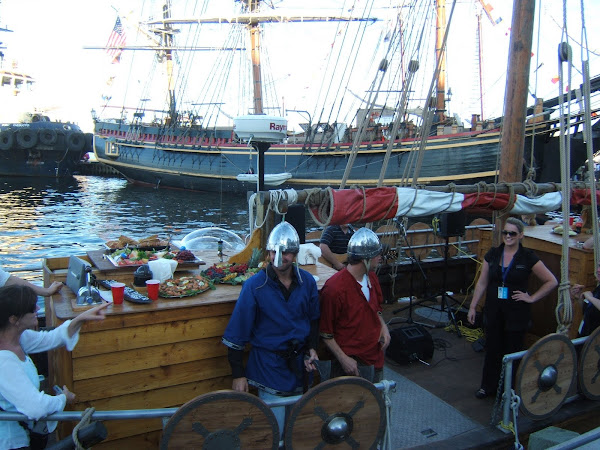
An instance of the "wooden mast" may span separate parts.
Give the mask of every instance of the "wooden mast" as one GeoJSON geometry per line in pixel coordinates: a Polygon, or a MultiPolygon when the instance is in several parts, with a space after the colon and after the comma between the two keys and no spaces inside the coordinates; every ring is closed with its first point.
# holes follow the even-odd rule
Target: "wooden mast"
{"type": "MultiPolygon", "coordinates": [[[[177,108],[177,104],[175,96],[175,89],[173,71],[173,31],[171,25],[165,22],[164,36],[166,67],[168,85],[169,107],[169,115],[168,120],[170,124],[175,125],[177,122],[178,117],[177,108]]],[[[166,22],[171,16],[171,0],[167,0],[163,6],[163,18],[166,22]]]]}
{"type": "MultiPolygon", "coordinates": [[[[249,25],[251,48],[252,75],[253,89],[254,95],[253,100],[254,110],[254,114],[263,114],[262,83],[260,49],[260,30],[259,26],[260,22],[257,20],[252,20],[249,25]]],[[[257,11],[259,6],[260,0],[245,0],[247,7],[251,13],[257,11]]]]}
{"type": "MultiPolygon", "coordinates": [[[[504,106],[504,118],[502,131],[501,152],[499,167],[499,182],[513,183],[522,181],[526,118],[532,42],[535,5],[535,0],[514,0],[509,49],[508,65],[504,106]]],[[[493,244],[498,246],[501,241],[502,220],[497,217],[495,221],[495,230],[493,238],[493,244]]]]}
{"type": "Polygon", "coordinates": [[[508,69],[504,107],[504,118],[501,145],[501,155],[499,175],[499,182],[522,182],[522,176],[527,106],[534,15],[535,9],[535,0],[514,0],[509,48],[508,69]]]}
{"type": "Polygon", "coordinates": [[[446,53],[442,47],[447,26],[446,17],[445,0],[437,0],[436,5],[437,14],[436,15],[436,61],[440,61],[440,65],[439,74],[437,79],[436,96],[436,111],[438,118],[438,123],[443,123],[446,117],[445,112],[446,108],[445,104],[446,92],[446,53]]]}

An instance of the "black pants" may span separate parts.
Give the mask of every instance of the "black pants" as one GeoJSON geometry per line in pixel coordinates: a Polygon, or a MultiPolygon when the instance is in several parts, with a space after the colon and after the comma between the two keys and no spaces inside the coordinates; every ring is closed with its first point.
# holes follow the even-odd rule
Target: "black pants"
{"type": "MultiPolygon", "coordinates": [[[[506,319],[502,314],[498,314],[490,320],[488,318],[485,329],[486,341],[486,351],[482,375],[481,387],[490,393],[496,392],[498,386],[502,364],[503,355],[516,352],[523,350],[525,334],[527,330],[517,330],[515,331],[506,329],[506,319]]],[[[513,362],[513,383],[514,383],[517,365],[517,361],[513,362]]]]}

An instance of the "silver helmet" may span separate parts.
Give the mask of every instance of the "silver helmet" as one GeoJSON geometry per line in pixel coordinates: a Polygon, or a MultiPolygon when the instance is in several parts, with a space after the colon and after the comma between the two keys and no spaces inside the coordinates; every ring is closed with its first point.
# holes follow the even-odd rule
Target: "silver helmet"
{"type": "Polygon", "coordinates": [[[294,227],[287,222],[282,222],[274,227],[269,236],[267,241],[266,248],[269,251],[298,253],[300,248],[300,242],[298,234],[294,227]]]}
{"type": "Polygon", "coordinates": [[[378,237],[375,232],[367,228],[361,228],[354,233],[348,243],[347,252],[349,259],[360,260],[367,260],[373,258],[382,252],[382,247],[378,237]]]}

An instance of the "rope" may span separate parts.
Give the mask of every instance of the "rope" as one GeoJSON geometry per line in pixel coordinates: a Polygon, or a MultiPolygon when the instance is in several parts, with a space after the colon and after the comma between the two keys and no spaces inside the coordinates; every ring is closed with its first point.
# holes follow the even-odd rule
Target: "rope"
{"type": "Polygon", "coordinates": [[[584,4],[583,0],[581,0],[582,44],[583,77],[584,81],[583,86],[585,127],[583,131],[587,149],[588,166],[589,180],[591,184],[590,190],[591,194],[592,229],[594,238],[594,259],[597,265],[600,260],[600,242],[596,193],[596,182],[593,155],[594,157],[593,143],[591,133],[592,129],[591,120],[591,101],[589,67],[589,49],[587,43],[587,33],[585,23],[584,4]]]}
{"type": "MultiPolygon", "coordinates": [[[[514,206],[516,199],[515,191],[514,189],[514,185],[512,184],[507,184],[508,192],[509,190],[508,202],[507,206],[503,209],[497,212],[500,218],[510,213],[510,212],[514,206]]],[[[496,191],[494,197],[495,200],[496,195],[496,191]]]]}
{"type": "Polygon", "coordinates": [[[511,389],[511,402],[510,406],[513,413],[514,434],[515,438],[514,449],[517,450],[521,450],[524,448],[522,444],[520,444],[518,434],[518,411],[521,401],[520,397],[517,395],[513,389],[511,389]]]}
{"type": "Polygon", "coordinates": [[[91,417],[95,411],[95,407],[88,407],[84,412],[78,424],[74,428],[72,432],[72,437],[74,445],[77,450],[83,450],[85,449],[80,442],[78,438],[78,433],[79,429],[87,425],[91,422],[91,417]]]}
{"type": "Polygon", "coordinates": [[[380,382],[384,385],[383,394],[384,400],[386,408],[386,429],[383,440],[383,449],[392,450],[391,428],[390,426],[392,422],[391,421],[392,402],[389,394],[390,390],[395,393],[395,388],[391,390],[391,383],[385,379],[380,382]]]}
{"type": "MultiPolygon", "coordinates": [[[[308,208],[310,214],[315,223],[319,226],[324,228],[330,224],[333,213],[333,208],[334,204],[333,197],[333,191],[329,186],[326,190],[328,196],[319,202],[318,213],[318,218],[314,213],[312,208],[308,208]],[[322,222],[320,218],[325,216],[326,220],[322,222]]],[[[320,194],[321,190],[316,188],[309,191],[305,203],[307,205],[311,203],[310,201],[312,196],[320,194]]]]}
{"type": "Polygon", "coordinates": [[[561,265],[561,279],[558,292],[558,300],[555,312],[557,323],[557,333],[566,334],[572,322],[572,305],[569,290],[569,233],[570,193],[569,181],[570,177],[570,142],[569,133],[571,118],[571,93],[570,88],[567,94],[567,110],[565,115],[564,80],[564,65],[567,65],[568,86],[571,86],[571,57],[572,53],[568,41],[566,0],[563,0],[563,25],[562,29],[565,40],[561,42],[558,48],[559,88],[560,133],[559,137],[562,193],[562,215],[563,223],[561,265]]]}

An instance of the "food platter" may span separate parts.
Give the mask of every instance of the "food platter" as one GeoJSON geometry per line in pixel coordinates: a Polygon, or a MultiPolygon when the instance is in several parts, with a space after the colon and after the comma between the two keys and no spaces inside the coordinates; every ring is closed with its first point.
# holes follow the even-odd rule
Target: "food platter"
{"type": "MultiPolygon", "coordinates": [[[[555,234],[562,235],[563,233],[563,226],[560,226],[560,225],[553,228],[552,231],[555,234]]],[[[569,230],[568,232],[569,236],[575,236],[577,233],[574,231],[570,229],[569,230]]]]}
{"type": "Polygon", "coordinates": [[[261,270],[260,268],[249,268],[247,264],[226,264],[222,263],[220,264],[215,264],[202,271],[202,275],[209,279],[214,283],[236,285],[241,284],[261,270]]]}
{"type": "Polygon", "coordinates": [[[158,235],[149,236],[138,241],[127,236],[121,235],[118,239],[109,241],[104,244],[106,248],[112,251],[121,250],[129,248],[147,251],[154,250],[163,250],[170,246],[168,241],[159,239],[158,235]]]}
{"type": "Polygon", "coordinates": [[[186,250],[179,251],[157,250],[156,249],[146,250],[134,248],[126,248],[128,249],[115,250],[105,256],[115,267],[139,266],[146,264],[150,261],[162,258],[177,260],[178,265],[195,266],[204,264],[204,262],[195,257],[192,253],[186,250]]]}
{"type": "Polygon", "coordinates": [[[163,298],[180,298],[198,295],[214,287],[210,280],[200,275],[194,276],[185,276],[167,280],[159,285],[159,296],[163,298]]]}

